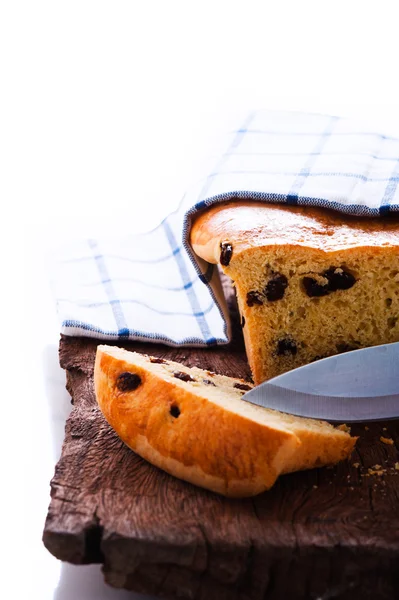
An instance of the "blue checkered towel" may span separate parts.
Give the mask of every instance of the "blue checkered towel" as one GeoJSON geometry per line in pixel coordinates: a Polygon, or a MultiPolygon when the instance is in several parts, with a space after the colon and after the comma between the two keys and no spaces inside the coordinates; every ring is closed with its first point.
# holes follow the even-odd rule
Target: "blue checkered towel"
{"type": "Polygon", "coordinates": [[[248,199],[293,205],[311,205],[332,208],[342,212],[357,215],[379,216],[399,210],[399,139],[363,129],[348,120],[336,117],[291,113],[257,111],[250,114],[242,127],[231,133],[227,148],[214,170],[187,193],[177,211],[170,215],[154,230],[146,234],[112,241],[91,240],[76,246],[58,261],[53,283],[64,334],[95,337],[105,340],[128,339],[163,342],[170,345],[200,346],[227,343],[230,338],[229,318],[217,270],[194,255],[188,241],[190,226],[196,213],[212,204],[231,199],[248,199]]]}

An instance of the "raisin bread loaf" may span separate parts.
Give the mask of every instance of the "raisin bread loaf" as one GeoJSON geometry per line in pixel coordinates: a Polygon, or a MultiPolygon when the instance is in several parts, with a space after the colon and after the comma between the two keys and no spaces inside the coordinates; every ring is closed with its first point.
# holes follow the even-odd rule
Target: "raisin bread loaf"
{"type": "Polygon", "coordinates": [[[399,341],[399,220],[397,216],[384,219],[355,218],[331,211],[308,207],[291,207],[252,202],[235,202],[215,206],[202,213],[194,223],[191,232],[191,243],[197,255],[211,263],[219,263],[222,269],[234,282],[241,316],[247,354],[256,384],[303,364],[347,350],[399,341]]]}
{"type": "Polygon", "coordinates": [[[280,474],[335,463],[349,456],[356,441],[345,429],[336,428],[325,422],[299,418],[259,407],[242,400],[241,397],[252,385],[239,379],[230,378],[197,368],[188,368],[181,364],[128,351],[119,348],[102,345],[97,348],[94,376],[96,397],[100,408],[109,424],[129,447],[154,465],[177,477],[227,496],[243,497],[255,495],[270,488],[280,474]]]}

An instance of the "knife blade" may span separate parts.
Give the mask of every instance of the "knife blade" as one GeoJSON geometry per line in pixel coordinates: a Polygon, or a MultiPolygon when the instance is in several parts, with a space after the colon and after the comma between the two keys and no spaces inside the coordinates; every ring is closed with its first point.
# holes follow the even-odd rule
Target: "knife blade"
{"type": "Polygon", "coordinates": [[[320,419],[332,422],[362,422],[395,419],[399,419],[399,342],[356,350],[322,359],[283,374],[257,386],[242,396],[243,400],[260,406],[303,417],[320,419]]]}

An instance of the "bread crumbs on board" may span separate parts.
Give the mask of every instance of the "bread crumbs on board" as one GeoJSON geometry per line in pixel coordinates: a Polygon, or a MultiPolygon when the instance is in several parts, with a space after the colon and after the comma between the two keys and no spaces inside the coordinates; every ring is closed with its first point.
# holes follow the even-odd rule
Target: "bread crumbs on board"
{"type": "Polygon", "coordinates": [[[380,465],[376,465],[373,467],[368,469],[368,474],[370,475],[374,475],[381,476],[385,474],[386,473],[386,469],[381,468],[381,466],[380,465]]]}
{"type": "Polygon", "coordinates": [[[337,429],[350,434],[351,430],[349,426],[345,424],[340,424],[342,425],[337,426],[337,429]]]}
{"type": "Polygon", "coordinates": [[[387,445],[393,445],[394,443],[393,439],[381,436],[380,439],[380,441],[387,445]]]}

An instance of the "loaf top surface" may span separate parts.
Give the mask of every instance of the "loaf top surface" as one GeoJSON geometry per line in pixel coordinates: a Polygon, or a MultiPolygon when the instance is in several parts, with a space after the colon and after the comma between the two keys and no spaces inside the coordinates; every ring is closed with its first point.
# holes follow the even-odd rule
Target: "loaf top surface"
{"type": "Polygon", "coordinates": [[[190,240],[195,252],[210,263],[218,263],[220,255],[220,243],[231,243],[236,253],[255,246],[284,245],[298,245],[328,252],[333,252],[345,249],[362,247],[379,248],[385,246],[395,248],[399,247],[399,217],[393,215],[386,218],[376,218],[354,217],[334,211],[311,207],[306,207],[274,205],[251,201],[217,204],[200,214],[192,226],[190,240]]]}

